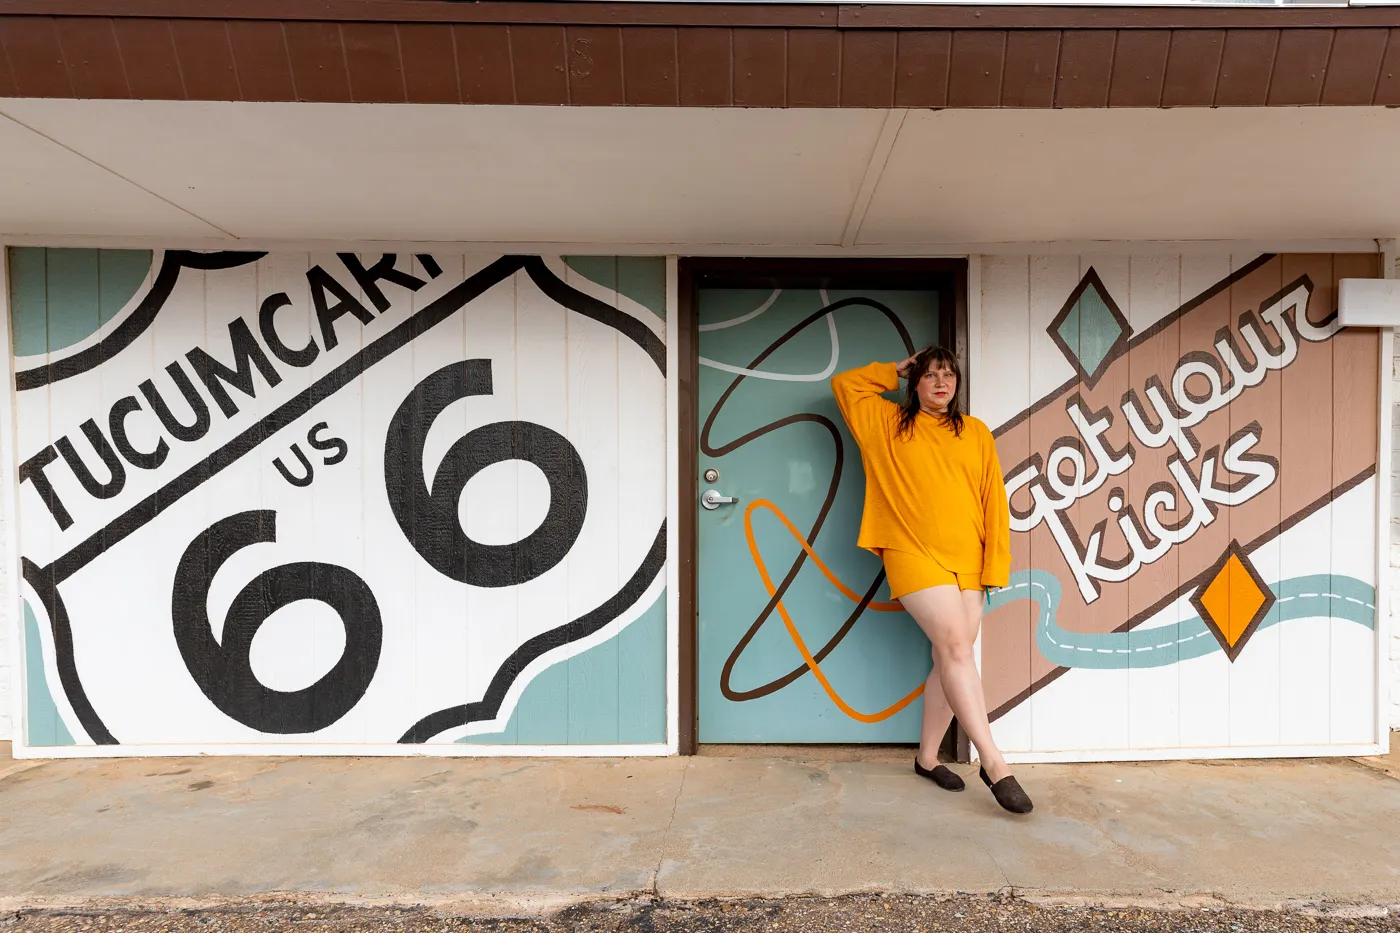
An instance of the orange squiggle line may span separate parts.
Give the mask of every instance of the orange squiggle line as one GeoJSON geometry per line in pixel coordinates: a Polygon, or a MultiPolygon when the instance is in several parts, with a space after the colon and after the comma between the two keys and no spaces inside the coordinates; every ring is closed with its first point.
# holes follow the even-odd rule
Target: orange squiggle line
{"type": "MultiPolygon", "coordinates": [[[[764,508],[772,512],[780,520],[827,579],[848,598],[858,603],[861,599],[837,578],[815,552],[791,521],[770,500],[756,499],[746,507],[744,518],[745,533],[753,562],[770,597],[776,594],[776,590],[758,548],[753,530],[752,515],[755,509],[764,508]]],[[[851,718],[864,723],[876,723],[893,716],[921,696],[924,690],[923,684],[891,706],[872,714],[863,713],[853,708],[838,694],[805,644],[783,603],[780,599],[777,609],[791,638],[801,654],[806,664],[834,704],[851,718]]],[[[903,607],[896,603],[871,603],[868,607],[880,611],[901,611],[903,607]]]]}
{"type": "MultiPolygon", "coordinates": [[[[752,555],[756,563],[762,565],[761,559],[751,532],[751,513],[756,508],[766,508],[778,518],[827,579],[852,602],[858,603],[862,598],[845,585],[830,569],[808,543],[792,521],[771,502],[764,499],[757,499],[745,511],[746,528],[752,555]]],[[[896,602],[873,602],[867,607],[875,611],[894,612],[903,611],[902,605],[896,602]]],[[[770,586],[770,597],[774,590],[770,586]]],[[[762,568],[759,572],[766,576],[762,568]]]]}

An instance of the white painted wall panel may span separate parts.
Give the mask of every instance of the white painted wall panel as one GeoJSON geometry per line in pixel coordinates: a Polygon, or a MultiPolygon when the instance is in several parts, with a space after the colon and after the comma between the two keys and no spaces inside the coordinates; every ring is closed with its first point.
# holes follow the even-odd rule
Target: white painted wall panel
{"type": "MultiPolygon", "coordinates": [[[[1397,621],[1400,617],[1400,405],[1391,410],[1392,461],[1389,541],[1391,634],[1389,645],[1382,648],[1388,651],[1389,669],[1391,679],[1389,721],[1392,729],[1400,730],[1400,625],[1397,621]]],[[[1388,375],[1392,382],[1393,389],[1400,389],[1400,342],[1396,342],[1395,354],[1388,375]]],[[[1400,276],[1400,263],[1395,272],[1400,276]]]]}
{"type": "MultiPolygon", "coordinates": [[[[1135,747],[1172,747],[1180,744],[1182,705],[1183,701],[1179,671],[1175,665],[1131,666],[1127,669],[1128,689],[1129,745],[1135,747]]],[[[1182,258],[1175,255],[1134,255],[1129,258],[1129,278],[1125,311],[1134,330],[1143,331],[1181,305],[1182,298],[1182,258]]],[[[1179,356],[1179,339],[1166,339],[1154,355],[1139,354],[1129,358],[1128,377],[1130,384],[1138,384],[1164,363],[1168,364],[1179,356]]],[[[1129,583],[1129,588],[1161,586],[1161,579],[1175,579],[1178,573],[1177,555],[1167,555],[1150,570],[1129,583]]],[[[1190,605],[1184,600],[1177,600],[1162,613],[1159,618],[1168,623],[1177,623],[1191,614],[1190,605]]],[[[1151,484],[1147,479],[1130,476],[1126,485],[1129,501],[1143,501],[1151,484]]],[[[1144,450],[1138,455],[1144,460],[1153,459],[1154,452],[1144,450]]]]}
{"type": "Polygon", "coordinates": [[[1195,754],[1317,753],[1376,742],[1374,517],[1366,511],[1375,494],[1375,369],[1366,362],[1376,334],[1331,327],[1337,276],[1374,274],[1374,256],[1207,254],[1133,256],[1119,249],[1107,254],[1003,257],[983,264],[980,314],[984,356],[999,334],[1026,333],[1030,403],[1011,379],[1003,402],[996,384],[978,389],[981,410],[990,411],[1013,495],[1013,544],[1013,579],[988,612],[982,661],[999,741],[1018,758],[1157,756],[1178,749],[1195,754]],[[1022,682],[1006,672],[1020,670],[1029,636],[1032,671],[1022,682]],[[1036,604],[1036,623],[1027,636],[1023,618],[1027,601],[1036,604]],[[1133,428],[1128,413],[1146,404],[1146,420],[1133,428]],[[1163,431],[1163,415],[1190,430],[1163,431]]]}
{"type": "Polygon", "coordinates": [[[664,265],[630,266],[628,284],[618,285],[617,260],[331,253],[155,254],[146,280],[118,313],[101,310],[102,278],[48,274],[74,258],[62,250],[37,251],[39,276],[16,306],[26,352],[17,357],[18,460],[32,464],[20,491],[20,551],[30,568],[24,597],[37,618],[33,656],[44,670],[26,693],[34,724],[21,743],[24,754],[76,754],[97,744],[149,750],[175,746],[227,751],[279,744],[294,752],[329,746],[395,748],[398,742],[616,746],[664,744],[665,652],[634,653],[661,637],[665,514],[664,305],[643,307],[647,295],[665,295],[664,265]],[[652,626],[657,635],[618,639],[633,624],[652,626]],[[643,664],[657,667],[651,678],[626,675],[643,664]]]}

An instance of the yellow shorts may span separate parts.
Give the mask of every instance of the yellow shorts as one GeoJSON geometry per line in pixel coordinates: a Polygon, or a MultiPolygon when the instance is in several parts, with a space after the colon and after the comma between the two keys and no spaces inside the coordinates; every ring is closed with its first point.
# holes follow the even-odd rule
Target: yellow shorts
{"type": "Polygon", "coordinates": [[[935,559],[926,555],[888,549],[883,549],[882,556],[892,600],[923,589],[943,585],[955,585],[961,590],[983,590],[980,573],[957,573],[947,570],[935,559]]]}

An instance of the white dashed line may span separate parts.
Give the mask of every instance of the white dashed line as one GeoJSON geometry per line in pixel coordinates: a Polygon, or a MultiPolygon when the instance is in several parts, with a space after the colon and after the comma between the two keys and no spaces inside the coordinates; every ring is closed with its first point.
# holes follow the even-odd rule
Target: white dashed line
{"type": "MultiPolygon", "coordinates": [[[[1048,628],[1044,633],[1046,639],[1059,648],[1086,653],[1111,654],[1128,654],[1156,650],[1164,650],[1212,634],[1209,629],[1190,636],[1185,636],[1173,641],[1150,646],[1142,646],[1135,648],[1096,648],[1058,642],[1048,628]]],[[[1340,594],[1326,593],[1300,593],[1293,596],[1280,597],[1275,601],[1279,604],[1297,599],[1320,598],[1335,600],[1344,600],[1374,611],[1376,607],[1370,603],[1340,594]]],[[[1053,593],[1043,584],[1033,581],[1009,586],[1004,589],[1012,590],[1032,588],[1042,590],[1046,595],[1046,612],[1053,612],[1053,593]]]]}

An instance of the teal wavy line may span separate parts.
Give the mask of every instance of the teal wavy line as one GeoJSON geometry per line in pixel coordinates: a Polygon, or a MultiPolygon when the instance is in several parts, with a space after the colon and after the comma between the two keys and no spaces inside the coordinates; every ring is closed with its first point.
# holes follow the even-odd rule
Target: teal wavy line
{"type": "MultiPolygon", "coordinates": [[[[1028,598],[1040,606],[1036,634],[1038,648],[1049,661],[1063,667],[1102,669],[1144,668],[1166,666],[1221,650],[1220,644],[1198,615],[1171,625],[1113,633],[1083,633],[1067,631],[1056,622],[1056,612],[1062,593],[1059,580],[1049,572],[1034,569],[1013,573],[1007,586],[993,591],[988,603],[989,611],[1028,598]]],[[[1364,582],[1349,576],[1317,574],[1291,578],[1271,587],[1278,598],[1260,625],[1261,629],[1284,621],[1308,618],[1344,619],[1374,629],[1375,589],[1364,582]]]]}

